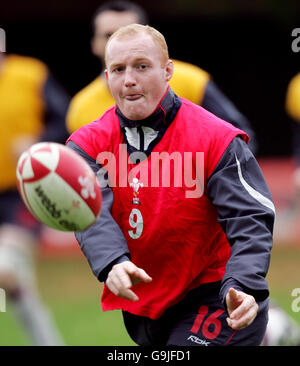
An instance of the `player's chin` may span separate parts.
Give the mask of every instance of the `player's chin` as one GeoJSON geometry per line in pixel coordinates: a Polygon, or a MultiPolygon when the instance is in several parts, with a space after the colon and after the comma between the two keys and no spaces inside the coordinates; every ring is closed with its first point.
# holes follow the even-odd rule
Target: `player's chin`
{"type": "Polygon", "coordinates": [[[148,117],[151,113],[147,113],[147,111],[146,106],[141,103],[136,103],[136,105],[127,105],[124,109],[124,111],[121,110],[125,117],[131,120],[137,121],[142,120],[148,117]]]}

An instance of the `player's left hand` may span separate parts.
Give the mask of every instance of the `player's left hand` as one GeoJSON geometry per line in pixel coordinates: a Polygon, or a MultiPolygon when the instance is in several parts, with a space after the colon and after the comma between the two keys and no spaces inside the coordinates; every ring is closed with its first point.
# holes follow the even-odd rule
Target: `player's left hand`
{"type": "Polygon", "coordinates": [[[241,291],[238,291],[233,288],[230,288],[226,296],[226,301],[229,317],[226,319],[228,324],[231,328],[235,330],[239,330],[244,328],[250,325],[254,320],[257,314],[258,310],[258,305],[255,300],[254,297],[241,291]]]}

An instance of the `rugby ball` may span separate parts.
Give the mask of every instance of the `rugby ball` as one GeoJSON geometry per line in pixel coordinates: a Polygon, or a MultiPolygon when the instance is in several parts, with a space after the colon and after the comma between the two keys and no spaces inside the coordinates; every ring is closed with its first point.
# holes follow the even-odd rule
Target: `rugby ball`
{"type": "Polygon", "coordinates": [[[98,183],[96,175],[84,159],[74,151],[64,145],[51,142],[41,142],[33,145],[21,155],[18,161],[16,173],[18,190],[24,202],[28,209],[39,221],[52,228],[63,231],[81,231],[89,227],[95,222],[100,213],[102,202],[102,197],[100,187],[98,183]]]}

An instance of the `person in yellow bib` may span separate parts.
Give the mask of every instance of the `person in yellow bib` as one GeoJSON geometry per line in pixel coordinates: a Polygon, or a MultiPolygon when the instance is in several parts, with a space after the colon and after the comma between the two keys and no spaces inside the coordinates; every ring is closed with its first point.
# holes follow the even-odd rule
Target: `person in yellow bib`
{"type": "Polygon", "coordinates": [[[298,195],[299,193],[298,202],[300,199],[300,139],[300,72],[291,79],[288,85],[285,104],[286,110],[287,115],[290,117],[292,125],[292,134],[293,138],[292,142],[293,156],[295,160],[297,168],[296,168],[294,176],[295,178],[295,183],[298,188],[298,195]]]}
{"type": "Polygon", "coordinates": [[[63,342],[47,308],[40,298],[36,284],[34,265],[34,254],[38,241],[41,225],[29,212],[23,203],[17,191],[16,174],[17,161],[21,153],[34,143],[40,141],[54,141],[63,143],[68,135],[65,126],[65,116],[69,101],[69,97],[64,90],[51,75],[47,66],[39,60],[34,58],[0,52],[0,196],[0,288],[4,290],[11,307],[17,319],[25,328],[26,332],[34,345],[62,345],[63,342]]]}
{"type": "MultiPolygon", "coordinates": [[[[210,74],[196,65],[177,60],[173,60],[174,64],[174,74],[170,84],[171,88],[178,95],[192,102],[201,106],[214,114],[246,132],[250,138],[249,146],[253,153],[257,153],[257,143],[255,133],[249,121],[234,105],[223,93],[212,79],[210,74]]],[[[128,1],[110,1],[101,5],[96,11],[92,20],[93,33],[92,44],[92,51],[94,55],[98,57],[103,67],[103,61],[105,46],[109,36],[122,26],[134,23],[145,24],[148,22],[147,16],[144,10],[138,5],[128,1]]],[[[115,103],[106,83],[103,70],[100,75],[88,85],[76,94],[71,101],[69,109],[66,118],[68,131],[71,133],[86,124],[100,117],[104,111],[105,111],[115,103]]]]}

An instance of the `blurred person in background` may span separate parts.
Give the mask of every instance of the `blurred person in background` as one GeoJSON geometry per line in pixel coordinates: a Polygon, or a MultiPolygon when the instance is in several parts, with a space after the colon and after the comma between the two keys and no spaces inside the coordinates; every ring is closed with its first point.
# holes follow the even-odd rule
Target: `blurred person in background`
{"type": "Polygon", "coordinates": [[[296,164],[296,168],[294,174],[294,180],[296,187],[296,192],[295,203],[300,210],[300,72],[291,79],[288,85],[286,99],[286,103],[285,103],[287,115],[290,117],[292,125],[292,139],[293,156],[296,164]]]}
{"type": "MultiPolygon", "coordinates": [[[[102,4],[95,12],[92,18],[92,28],[93,34],[91,42],[92,53],[98,58],[100,62],[101,74],[93,81],[75,95],[71,101],[66,118],[67,124],[67,128],[70,133],[98,118],[104,112],[115,103],[106,82],[104,72],[104,55],[106,43],[111,35],[120,27],[126,25],[133,23],[148,24],[148,16],[144,9],[139,5],[129,1],[109,1],[102,4]]],[[[210,74],[199,67],[182,61],[174,60],[174,74],[169,84],[176,94],[193,102],[200,105],[204,108],[248,133],[250,137],[249,146],[253,153],[257,152],[258,146],[253,128],[248,120],[221,91],[213,80],[210,74]]],[[[267,330],[267,340],[264,341],[264,345],[277,345],[281,344],[275,340],[279,338],[271,335],[278,334],[277,318],[273,316],[273,312],[281,312],[285,321],[280,328],[285,330],[284,331],[279,342],[285,342],[291,345],[295,345],[295,339],[300,339],[300,330],[296,323],[276,304],[274,303],[270,309],[271,313],[270,320],[267,330]]]]}
{"type": "MultiPolygon", "coordinates": [[[[67,128],[71,134],[80,127],[98,118],[106,110],[115,104],[105,80],[104,73],[104,51],[108,39],[119,27],[134,23],[138,23],[144,25],[148,23],[148,17],[144,9],[135,3],[128,1],[117,1],[107,1],[97,9],[92,18],[92,29],[93,33],[91,43],[92,53],[99,59],[102,71],[98,77],[73,97],[67,115],[67,128]]],[[[250,137],[250,148],[254,154],[257,150],[257,144],[254,131],[249,121],[222,92],[213,80],[210,74],[197,66],[177,60],[173,60],[174,64],[174,74],[171,80],[170,85],[176,94],[191,101],[196,104],[200,105],[217,116],[231,123],[235,126],[244,130],[250,137]]]]}
{"type": "Polygon", "coordinates": [[[275,301],[271,301],[269,308],[269,319],[265,336],[262,343],[262,346],[300,346],[300,332],[299,325],[296,320],[295,320],[284,311],[281,308],[275,301]]]}
{"type": "Polygon", "coordinates": [[[64,90],[53,77],[44,63],[34,58],[0,52],[0,187],[0,288],[4,289],[15,316],[22,325],[34,345],[44,346],[53,345],[63,345],[62,339],[49,311],[41,299],[37,287],[35,271],[35,253],[41,226],[29,212],[23,203],[17,190],[16,181],[16,167],[18,159],[21,153],[34,143],[41,141],[53,141],[64,143],[68,135],[65,126],[65,116],[69,102],[69,97],[64,90]]]}

